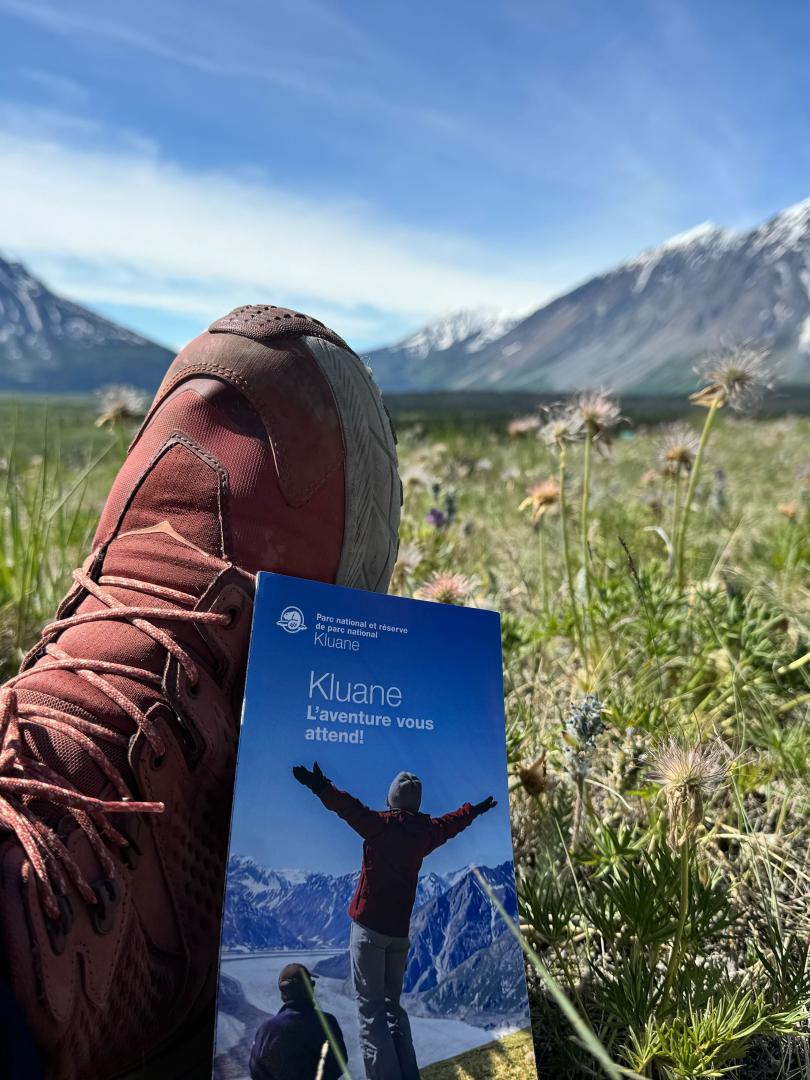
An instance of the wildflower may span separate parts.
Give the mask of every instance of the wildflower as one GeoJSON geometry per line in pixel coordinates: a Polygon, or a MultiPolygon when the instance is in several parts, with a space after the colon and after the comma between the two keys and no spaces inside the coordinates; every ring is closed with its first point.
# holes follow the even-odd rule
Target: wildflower
{"type": "Polygon", "coordinates": [[[731,347],[706,363],[700,373],[709,384],[689,397],[692,403],[708,408],[721,407],[728,403],[734,410],[741,411],[755,403],[762,391],[769,388],[774,374],[768,363],[768,350],[747,345],[731,347]]]}
{"type": "Polygon", "coordinates": [[[512,465],[507,467],[501,472],[500,477],[502,482],[510,484],[520,478],[521,472],[517,466],[512,465]]]}
{"type": "Polygon", "coordinates": [[[582,425],[595,441],[601,438],[606,441],[610,439],[612,431],[617,425],[621,419],[618,403],[601,391],[582,395],[577,399],[575,408],[581,419],[582,425]]]}
{"type": "Polygon", "coordinates": [[[548,773],[546,755],[545,751],[528,766],[519,766],[517,772],[522,785],[529,795],[536,796],[549,792],[555,787],[555,781],[548,773]]]}
{"type": "Polygon", "coordinates": [[[98,394],[100,413],[96,421],[96,426],[101,427],[107,425],[113,427],[125,420],[142,417],[147,410],[148,400],[146,395],[135,387],[124,385],[111,385],[101,389],[98,394]]]}
{"type": "Polygon", "coordinates": [[[647,469],[641,476],[639,482],[641,487],[652,487],[657,483],[660,478],[659,470],[653,469],[647,469]]]}
{"type": "Polygon", "coordinates": [[[409,465],[401,471],[401,478],[404,485],[420,486],[426,489],[431,489],[436,482],[434,475],[427,470],[423,465],[417,462],[409,465]]]}
{"type": "Polygon", "coordinates": [[[446,515],[440,508],[432,507],[428,512],[425,519],[427,523],[437,529],[442,529],[446,527],[448,523],[446,515]]]}
{"type": "Polygon", "coordinates": [[[487,458],[482,458],[475,462],[475,470],[479,472],[490,472],[493,468],[493,462],[487,458]]]}
{"type": "Polygon", "coordinates": [[[562,738],[564,751],[570,768],[575,775],[586,775],[588,770],[588,758],[605,726],[602,716],[604,708],[600,699],[595,694],[588,694],[577,703],[572,704],[563,722],[562,738]]]}
{"type": "Polygon", "coordinates": [[[547,411],[547,419],[539,432],[539,436],[547,446],[558,449],[566,443],[579,439],[583,433],[583,419],[577,408],[569,405],[559,405],[551,408],[547,411]]]}
{"type": "Polygon", "coordinates": [[[669,839],[674,845],[680,846],[692,837],[696,828],[703,822],[705,798],[722,783],[728,772],[728,749],[721,744],[685,746],[675,738],[670,738],[655,751],[653,757],[654,769],[651,778],[660,783],[665,798],[669,820],[669,839]]]}
{"type": "Polygon", "coordinates": [[[474,586],[472,580],[464,574],[435,571],[425,583],[416,590],[414,594],[415,598],[453,605],[463,605],[471,594],[474,586]]]}
{"type": "Polygon", "coordinates": [[[400,546],[391,581],[391,589],[396,592],[400,591],[405,583],[405,579],[415,571],[422,562],[423,554],[417,544],[405,543],[400,546]]]}
{"type": "Polygon", "coordinates": [[[526,416],[513,419],[508,425],[507,432],[511,438],[515,438],[538,431],[542,422],[539,414],[531,414],[526,416]]]}
{"type": "Polygon", "coordinates": [[[677,477],[684,473],[691,472],[699,446],[699,439],[695,432],[686,423],[677,423],[670,426],[666,432],[660,446],[660,458],[665,476],[677,477]]]}
{"type": "Polygon", "coordinates": [[[531,487],[528,495],[519,505],[518,510],[523,511],[530,508],[532,521],[536,523],[547,513],[554,509],[559,504],[560,496],[560,484],[554,479],[548,479],[531,487]]]}
{"type": "Polygon", "coordinates": [[[799,500],[791,500],[783,502],[778,505],[778,512],[790,520],[795,521],[798,516],[800,508],[799,500]]]}
{"type": "Polygon", "coordinates": [[[448,525],[452,524],[456,516],[457,506],[456,495],[454,491],[448,491],[445,497],[445,501],[444,512],[447,526],[448,525]]]}

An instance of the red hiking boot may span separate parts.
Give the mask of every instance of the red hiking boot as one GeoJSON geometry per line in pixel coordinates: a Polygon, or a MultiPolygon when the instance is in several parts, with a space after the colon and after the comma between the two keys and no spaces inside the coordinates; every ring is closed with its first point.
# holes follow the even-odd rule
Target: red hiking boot
{"type": "Polygon", "coordinates": [[[256,571],[262,569],[368,589],[386,590],[396,554],[401,493],[391,426],[367,369],[339,337],[316,320],[278,307],[239,307],[187,346],[173,363],[108,497],[90,555],[41,640],[0,694],[0,916],[3,970],[42,1051],[49,1080],[108,1080],[122,1076],[172,1080],[210,1076],[211,1013],[216,984],[219,923],[238,731],[256,571]]]}

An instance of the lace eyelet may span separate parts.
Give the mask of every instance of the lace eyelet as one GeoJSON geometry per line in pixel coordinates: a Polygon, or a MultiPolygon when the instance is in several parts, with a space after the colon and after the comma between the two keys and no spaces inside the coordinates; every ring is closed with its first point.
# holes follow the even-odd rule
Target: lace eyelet
{"type": "Polygon", "coordinates": [[[228,617],[228,621],[224,624],[226,628],[231,628],[235,625],[239,618],[241,611],[238,607],[233,606],[225,610],[227,611],[225,613],[228,617]]]}
{"type": "Polygon", "coordinates": [[[96,933],[102,936],[108,934],[113,928],[116,908],[120,899],[120,891],[115,880],[109,878],[103,879],[92,886],[93,891],[97,898],[97,903],[89,908],[89,912],[92,924],[96,933]]]}
{"type": "Polygon", "coordinates": [[[59,915],[57,919],[46,916],[45,924],[52,949],[55,955],[61,955],[65,949],[68,935],[72,927],[74,919],[73,909],[69,898],[65,895],[58,895],[56,898],[59,909],[59,915]]]}
{"type": "Polygon", "coordinates": [[[153,771],[158,771],[163,765],[166,759],[166,752],[165,750],[161,753],[157,753],[153,755],[151,764],[153,771]]]}
{"type": "Polygon", "coordinates": [[[200,682],[199,678],[194,682],[189,680],[187,686],[187,692],[190,697],[195,698],[199,697],[200,689],[200,682]]]}
{"type": "Polygon", "coordinates": [[[135,846],[131,840],[126,846],[120,849],[119,853],[122,861],[127,867],[131,871],[136,869],[140,861],[141,853],[135,846]]]}

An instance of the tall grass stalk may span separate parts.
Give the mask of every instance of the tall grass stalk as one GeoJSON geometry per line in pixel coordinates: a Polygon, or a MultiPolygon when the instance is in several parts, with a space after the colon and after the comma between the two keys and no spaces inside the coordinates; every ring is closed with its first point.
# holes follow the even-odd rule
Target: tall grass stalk
{"type": "Polygon", "coordinates": [[[582,1044],[604,1070],[605,1074],[613,1080],[621,1080],[625,1078],[640,1080],[638,1074],[615,1063],[590,1026],[571,1003],[568,997],[550,973],[541,959],[505,909],[489,883],[476,866],[474,873],[481,887],[530,962],[538,974],[542,983],[581,1040],[582,1044]]]}

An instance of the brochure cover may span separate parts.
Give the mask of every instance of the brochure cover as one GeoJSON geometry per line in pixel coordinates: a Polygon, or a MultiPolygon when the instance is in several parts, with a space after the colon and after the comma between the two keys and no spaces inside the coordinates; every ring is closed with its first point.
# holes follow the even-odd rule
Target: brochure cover
{"type": "Polygon", "coordinates": [[[222,937],[214,1077],[404,1080],[451,1075],[491,1077],[493,1055],[520,1041],[525,1078],[534,1073],[522,952],[491,896],[516,920],[517,908],[508,804],[499,617],[497,613],[380,595],[271,574],[259,575],[237,771],[222,937]],[[460,1056],[465,1072],[448,1074],[437,1065],[460,1056]]]}

